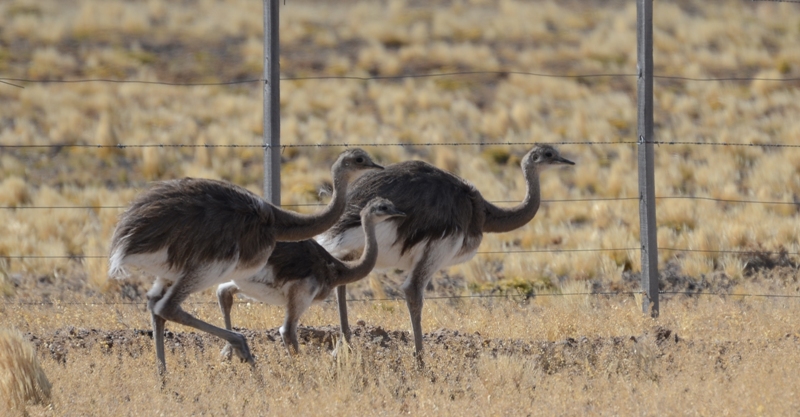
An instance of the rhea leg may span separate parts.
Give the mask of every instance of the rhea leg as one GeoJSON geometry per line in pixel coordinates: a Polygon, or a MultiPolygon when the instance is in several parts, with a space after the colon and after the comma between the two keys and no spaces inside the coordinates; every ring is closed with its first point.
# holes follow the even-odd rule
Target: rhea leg
{"type": "Polygon", "coordinates": [[[157,370],[160,375],[164,374],[166,370],[164,347],[164,340],[165,320],[154,313],[154,307],[157,302],[162,299],[166,290],[164,281],[160,278],[157,278],[152,288],[148,291],[147,296],[148,301],[147,304],[148,309],[151,313],[151,322],[153,329],[153,336],[158,364],[157,365],[157,370]]]}
{"type": "Polygon", "coordinates": [[[413,279],[405,281],[407,282],[401,287],[405,294],[406,301],[410,316],[414,338],[415,349],[415,353],[418,358],[421,358],[421,354],[423,349],[422,338],[421,317],[423,305],[423,294],[424,284],[417,282],[413,279]]]}
{"type": "Polygon", "coordinates": [[[297,328],[300,316],[310,307],[314,300],[314,288],[310,288],[306,285],[302,284],[297,284],[288,290],[288,302],[286,308],[286,314],[284,322],[279,330],[285,346],[291,355],[299,353],[299,345],[297,337],[297,328]]]}
{"type": "Polygon", "coordinates": [[[342,285],[337,288],[337,295],[338,307],[340,322],[340,329],[345,341],[349,343],[350,342],[351,332],[349,325],[346,301],[346,285],[342,285]]]}
{"type": "Polygon", "coordinates": [[[429,252],[427,252],[414,267],[401,288],[405,295],[406,301],[410,316],[414,336],[415,352],[418,360],[422,365],[422,352],[423,348],[422,339],[421,315],[423,306],[424,290],[430,280],[433,269],[430,260],[429,252]]]}
{"type": "Polygon", "coordinates": [[[224,319],[225,327],[228,330],[232,330],[231,318],[230,314],[233,303],[233,296],[240,291],[234,282],[229,282],[219,285],[217,291],[218,303],[224,319]]]}
{"type": "Polygon", "coordinates": [[[246,340],[243,335],[224,329],[217,327],[196,318],[183,310],[180,305],[191,293],[203,289],[201,288],[192,288],[195,282],[201,281],[202,277],[190,274],[183,277],[170,287],[159,301],[154,304],[153,313],[163,319],[171,321],[191,327],[211,334],[225,340],[233,346],[235,352],[243,360],[253,364],[253,358],[249,350],[246,340]]]}
{"type": "MultiPolygon", "coordinates": [[[[232,281],[218,286],[217,293],[219,307],[223,315],[226,330],[232,330],[231,315],[230,315],[233,303],[233,296],[239,292],[239,288],[232,281]]],[[[232,355],[232,351],[233,347],[230,343],[226,343],[226,345],[221,352],[222,358],[230,359],[232,355]]],[[[236,354],[241,357],[241,351],[236,354]]]]}

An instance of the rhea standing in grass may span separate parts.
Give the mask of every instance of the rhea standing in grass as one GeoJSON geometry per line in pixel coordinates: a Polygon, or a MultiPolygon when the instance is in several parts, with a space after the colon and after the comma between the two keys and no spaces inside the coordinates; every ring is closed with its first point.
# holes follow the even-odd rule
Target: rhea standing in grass
{"type": "MultiPolygon", "coordinates": [[[[512,231],[527,224],[537,213],[540,203],[539,175],[547,166],[575,164],[564,158],[551,145],[540,145],[535,147],[522,158],[521,165],[527,184],[527,193],[522,203],[512,208],[500,208],[485,200],[474,186],[455,175],[420,161],[408,161],[387,166],[384,170],[367,173],[354,182],[347,196],[348,205],[344,214],[334,227],[319,237],[318,241],[336,257],[345,257],[362,250],[364,238],[360,226],[359,209],[376,197],[384,197],[394,202],[398,209],[406,213],[406,217],[390,220],[377,226],[379,253],[376,268],[393,268],[405,270],[408,274],[402,286],[411,320],[417,357],[423,351],[421,320],[423,301],[423,292],[435,272],[445,267],[468,261],[474,256],[481,242],[483,233],[495,233],[512,231]]],[[[337,291],[342,332],[347,339],[350,334],[346,312],[345,286],[340,286],[337,291]]]]}
{"type": "MultiPolygon", "coordinates": [[[[226,329],[232,330],[230,311],[232,307],[234,294],[241,293],[249,297],[266,303],[286,306],[286,316],[280,331],[285,346],[290,353],[298,353],[297,327],[300,316],[315,302],[323,301],[335,287],[357,281],[367,276],[373,269],[378,257],[378,247],[375,228],[378,223],[390,218],[400,218],[406,215],[398,210],[389,200],[382,198],[374,198],[359,212],[365,239],[363,253],[357,261],[343,262],[329,254],[322,246],[312,239],[296,242],[278,242],[267,263],[258,273],[250,277],[223,284],[218,287],[217,294],[220,308],[223,313],[226,329]]],[[[230,357],[231,344],[222,351],[224,356],[230,357]]]]}
{"type": "Polygon", "coordinates": [[[335,223],[344,210],[348,184],[368,170],[381,169],[362,149],[351,149],[342,153],[332,167],[333,183],[333,196],[327,207],[314,214],[303,214],[282,210],[243,188],[226,182],[191,178],[161,182],[138,196],[121,216],[112,238],[109,275],[113,277],[124,277],[127,267],[136,267],[157,277],[147,295],[147,305],[151,314],[159,373],[165,372],[164,341],[165,321],[172,321],[209,333],[227,341],[236,355],[243,360],[253,364],[253,359],[244,336],[199,320],[182,309],[180,304],[191,294],[224,282],[251,277],[264,267],[277,241],[297,241],[310,238],[326,230],[335,223]]]}

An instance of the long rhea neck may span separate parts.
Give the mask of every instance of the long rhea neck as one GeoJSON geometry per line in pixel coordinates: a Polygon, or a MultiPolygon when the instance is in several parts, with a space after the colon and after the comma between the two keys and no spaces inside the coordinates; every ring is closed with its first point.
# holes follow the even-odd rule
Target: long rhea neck
{"type": "Polygon", "coordinates": [[[539,172],[538,168],[534,167],[524,171],[525,175],[527,187],[526,195],[522,203],[514,207],[508,208],[502,208],[485,201],[486,215],[483,231],[489,233],[495,233],[512,231],[525,225],[534,217],[537,212],[540,205],[540,193],[539,172]]]}
{"type": "Polygon", "coordinates": [[[367,276],[374,268],[377,262],[378,254],[378,247],[375,228],[375,220],[369,216],[362,219],[362,226],[365,236],[365,246],[362,254],[360,258],[356,260],[348,262],[343,262],[345,267],[340,276],[335,279],[333,286],[345,285],[359,280],[367,276]]]}
{"type": "Polygon", "coordinates": [[[303,214],[275,207],[275,226],[276,240],[281,241],[298,241],[308,239],[324,232],[334,225],[343,213],[346,206],[347,180],[340,176],[334,176],[334,185],[332,198],[328,205],[323,209],[317,212],[310,214],[303,214]]]}

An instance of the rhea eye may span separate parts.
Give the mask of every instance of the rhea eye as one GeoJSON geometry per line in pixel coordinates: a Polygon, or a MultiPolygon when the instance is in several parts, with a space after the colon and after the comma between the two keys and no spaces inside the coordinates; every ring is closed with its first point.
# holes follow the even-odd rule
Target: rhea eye
{"type": "Polygon", "coordinates": [[[551,158],[555,155],[551,152],[547,152],[543,155],[547,158],[551,158]]]}
{"type": "Polygon", "coordinates": [[[365,162],[365,159],[362,157],[358,157],[356,160],[356,162],[360,164],[365,162]]]}

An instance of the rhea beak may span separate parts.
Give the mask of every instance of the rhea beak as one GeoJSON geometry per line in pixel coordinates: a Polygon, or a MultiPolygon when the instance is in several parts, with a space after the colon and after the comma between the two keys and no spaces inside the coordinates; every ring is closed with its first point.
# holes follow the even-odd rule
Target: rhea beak
{"type": "Polygon", "coordinates": [[[557,157],[553,160],[558,164],[575,165],[575,163],[567,159],[560,156],[557,157]]]}
{"type": "Polygon", "coordinates": [[[390,214],[395,217],[405,217],[407,216],[404,212],[398,211],[400,210],[394,209],[390,214]]]}
{"type": "Polygon", "coordinates": [[[371,162],[369,166],[372,168],[382,170],[384,169],[384,167],[380,165],[373,162],[371,162]]]}

